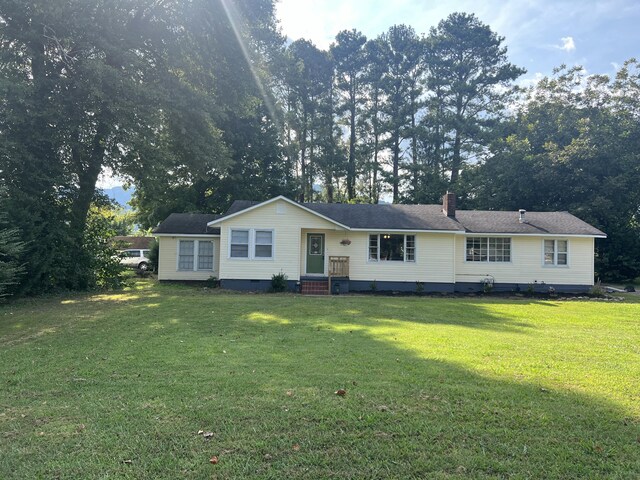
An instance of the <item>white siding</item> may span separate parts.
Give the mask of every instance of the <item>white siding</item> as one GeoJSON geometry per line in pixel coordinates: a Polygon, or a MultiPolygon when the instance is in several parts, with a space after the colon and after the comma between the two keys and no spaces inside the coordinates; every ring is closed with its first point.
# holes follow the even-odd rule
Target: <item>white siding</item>
{"type": "Polygon", "coordinates": [[[219,266],[220,252],[219,248],[220,242],[219,238],[205,237],[167,237],[163,236],[158,238],[159,244],[158,280],[194,280],[199,281],[206,280],[213,276],[219,277],[219,266]],[[213,241],[214,259],[214,271],[179,271],[177,267],[177,252],[179,240],[194,240],[213,241]]]}
{"type": "Polygon", "coordinates": [[[221,223],[220,279],[241,279],[270,280],[273,274],[284,272],[290,280],[299,280],[301,270],[301,247],[302,229],[327,232],[343,229],[335,224],[282,200],[278,200],[227,220],[221,223]],[[229,258],[229,247],[228,242],[231,228],[236,229],[270,229],[274,231],[274,258],[269,260],[229,258]]]}
{"type": "Polygon", "coordinates": [[[492,275],[497,283],[509,283],[528,284],[536,282],[550,284],[593,285],[594,251],[594,238],[584,238],[568,237],[568,266],[543,266],[543,240],[550,237],[522,237],[515,236],[511,237],[511,262],[507,263],[493,262],[466,262],[466,236],[460,234],[456,239],[456,282],[479,282],[488,275],[492,275]]]}
{"type": "MultiPolygon", "coordinates": [[[[420,233],[406,232],[407,235],[416,235],[416,243],[415,262],[386,261],[376,262],[368,262],[368,252],[369,232],[318,232],[326,234],[326,263],[329,256],[350,256],[350,279],[355,280],[369,281],[376,280],[380,281],[453,283],[454,279],[454,235],[445,233],[420,233]],[[344,246],[339,242],[346,238],[352,241],[351,245],[344,246]]],[[[306,242],[308,230],[303,229],[300,262],[304,273],[306,263],[306,242]]],[[[328,267],[325,263],[325,272],[328,267]]]]}

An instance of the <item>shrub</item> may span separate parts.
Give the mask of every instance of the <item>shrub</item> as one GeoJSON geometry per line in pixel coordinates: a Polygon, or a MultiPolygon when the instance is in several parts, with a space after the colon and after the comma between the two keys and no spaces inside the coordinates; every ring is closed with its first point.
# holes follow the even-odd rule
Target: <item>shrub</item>
{"type": "Polygon", "coordinates": [[[598,297],[604,297],[606,293],[604,288],[601,283],[600,279],[598,279],[598,280],[590,290],[589,293],[591,296],[598,297]]]}
{"type": "Polygon", "coordinates": [[[219,287],[220,283],[216,276],[210,276],[205,282],[206,286],[209,288],[215,288],[219,287]]]}
{"type": "Polygon", "coordinates": [[[159,243],[157,239],[154,239],[151,243],[149,248],[150,248],[148,255],[150,270],[156,273],[158,269],[159,253],[159,243]]]}
{"type": "Polygon", "coordinates": [[[424,291],[424,282],[418,281],[416,281],[416,288],[415,286],[416,293],[423,293],[424,291]]]}
{"type": "Polygon", "coordinates": [[[378,281],[374,280],[370,283],[370,290],[375,293],[377,290],[377,282],[378,281]]]}
{"type": "Polygon", "coordinates": [[[492,292],[494,287],[494,281],[493,277],[486,277],[481,281],[483,293],[487,294],[492,292]]]}
{"type": "Polygon", "coordinates": [[[285,273],[281,271],[280,273],[274,274],[271,279],[271,291],[276,293],[281,292],[285,292],[287,289],[287,283],[288,277],[285,273]]]}

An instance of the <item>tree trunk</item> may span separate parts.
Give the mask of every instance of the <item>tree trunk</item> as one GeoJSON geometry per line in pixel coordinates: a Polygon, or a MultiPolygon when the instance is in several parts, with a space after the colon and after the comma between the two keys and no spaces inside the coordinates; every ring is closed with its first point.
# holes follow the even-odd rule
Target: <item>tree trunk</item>
{"type": "Polygon", "coordinates": [[[418,195],[419,183],[419,179],[420,175],[418,161],[417,145],[416,130],[416,121],[415,100],[412,95],[411,100],[411,127],[412,131],[411,135],[413,164],[413,169],[414,169],[412,181],[413,193],[413,198],[415,202],[418,195]]]}
{"type": "Polygon", "coordinates": [[[72,230],[79,235],[83,234],[86,227],[86,220],[95,192],[95,188],[99,175],[101,171],[104,158],[105,146],[110,129],[106,122],[101,121],[98,125],[95,137],[94,136],[92,147],[86,162],[82,159],[78,147],[74,147],[72,153],[79,168],[78,175],[78,193],[72,207],[72,230]]]}
{"type": "Polygon", "coordinates": [[[350,93],[350,132],[349,155],[347,175],[347,193],[349,201],[355,199],[355,161],[356,127],[356,107],[355,84],[355,80],[352,80],[352,83],[350,93]]]}
{"type": "Polygon", "coordinates": [[[371,202],[375,204],[379,203],[379,193],[378,180],[379,164],[378,160],[379,146],[379,139],[378,108],[379,98],[377,88],[374,95],[374,110],[373,123],[374,145],[373,177],[373,185],[371,202]]]}
{"type": "Polygon", "coordinates": [[[399,153],[400,133],[397,128],[394,132],[393,157],[393,203],[397,203],[399,199],[399,153]]]}
{"type": "Polygon", "coordinates": [[[461,166],[461,129],[463,121],[462,115],[463,109],[463,99],[461,95],[458,95],[456,101],[456,115],[455,136],[453,150],[451,169],[451,180],[450,184],[454,187],[459,177],[459,173],[461,166]]]}

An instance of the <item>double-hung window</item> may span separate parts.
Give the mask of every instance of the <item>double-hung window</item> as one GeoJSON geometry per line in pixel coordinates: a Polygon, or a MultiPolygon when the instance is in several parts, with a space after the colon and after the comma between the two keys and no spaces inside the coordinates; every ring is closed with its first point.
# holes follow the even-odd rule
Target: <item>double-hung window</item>
{"type": "Polygon", "coordinates": [[[273,256],[273,230],[255,230],[254,255],[255,258],[267,259],[271,259],[273,256]]]}
{"type": "Polygon", "coordinates": [[[178,270],[194,270],[195,245],[195,241],[191,240],[180,240],[179,243],[178,270]]]}
{"type": "Polygon", "coordinates": [[[211,272],[214,268],[214,254],[212,241],[198,240],[179,240],[178,245],[178,270],[183,271],[207,270],[211,272]]]}
{"type": "Polygon", "coordinates": [[[385,233],[381,234],[370,234],[369,239],[368,260],[376,262],[379,261],[392,261],[415,262],[415,252],[416,246],[415,235],[394,234],[385,233]]]}
{"type": "Polygon", "coordinates": [[[246,229],[235,229],[231,230],[230,241],[230,258],[249,258],[249,238],[250,230],[246,229]]]}
{"type": "Polygon", "coordinates": [[[250,259],[269,260],[274,258],[274,231],[269,229],[230,229],[229,257],[235,259],[250,259]]]}
{"type": "Polygon", "coordinates": [[[544,265],[549,266],[568,266],[568,240],[550,240],[544,239],[544,265]]]}
{"type": "Polygon", "coordinates": [[[198,241],[198,270],[213,270],[214,264],[213,241],[198,241]]]}
{"type": "Polygon", "coordinates": [[[511,238],[505,237],[467,237],[466,242],[466,261],[471,262],[511,262],[511,238]]]}

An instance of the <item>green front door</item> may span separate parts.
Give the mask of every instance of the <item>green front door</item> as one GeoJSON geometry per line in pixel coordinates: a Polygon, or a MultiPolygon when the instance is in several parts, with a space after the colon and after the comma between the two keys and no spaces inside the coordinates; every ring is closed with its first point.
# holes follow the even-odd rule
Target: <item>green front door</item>
{"type": "Polygon", "coordinates": [[[307,237],[307,274],[324,274],[324,234],[309,233],[307,237]]]}

